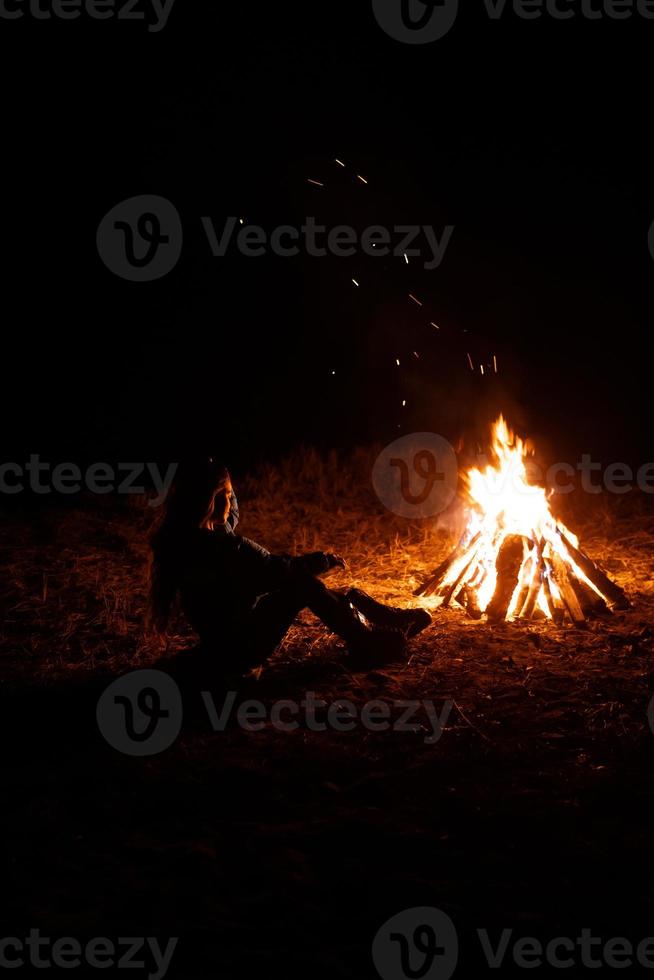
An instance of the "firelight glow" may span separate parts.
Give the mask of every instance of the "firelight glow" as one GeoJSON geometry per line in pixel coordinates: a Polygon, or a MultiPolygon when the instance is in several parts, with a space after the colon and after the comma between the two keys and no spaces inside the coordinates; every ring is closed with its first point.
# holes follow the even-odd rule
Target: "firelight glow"
{"type": "Polygon", "coordinates": [[[469,519],[462,539],[452,558],[435,584],[431,583],[421,594],[434,594],[448,605],[452,597],[478,616],[488,611],[490,606],[498,601],[498,557],[508,538],[522,546],[522,558],[518,557],[517,579],[509,579],[509,585],[516,583],[507,606],[501,606],[501,617],[510,620],[519,618],[532,619],[538,612],[548,618],[561,619],[567,613],[576,623],[584,619],[577,592],[585,587],[602,600],[612,601],[597,585],[600,573],[585,555],[578,551],[578,539],[551,511],[545,489],[529,482],[527,464],[531,451],[526,443],[514,435],[502,415],[492,427],[492,462],[483,469],[473,467],[464,476],[468,497],[469,519]],[[586,575],[580,564],[584,565],[594,581],[586,575]]]}

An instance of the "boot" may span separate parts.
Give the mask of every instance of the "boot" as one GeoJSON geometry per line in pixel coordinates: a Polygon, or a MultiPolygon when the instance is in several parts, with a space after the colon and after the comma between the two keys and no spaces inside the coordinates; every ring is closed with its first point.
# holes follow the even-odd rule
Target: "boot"
{"type": "Polygon", "coordinates": [[[375,600],[361,589],[351,588],[346,592],[346,597],[373,625],[396,628],[404,632],[408,639],[413,638],[432,623],[432,616],[425,609],[404,609],[387,606],[375,600]]]}
{"type": "Polygon", "coordinates": [[[345,596],[332,594],[336,599],[326,616],[327,609],[322,611],[321,618],[330,629],[347,642],[349,654],[347,663],[354,669],[366,670],[382,666],[386,664],[405,660],[406,636],[400,629],[369,624],[349,600],[345,596]]]}

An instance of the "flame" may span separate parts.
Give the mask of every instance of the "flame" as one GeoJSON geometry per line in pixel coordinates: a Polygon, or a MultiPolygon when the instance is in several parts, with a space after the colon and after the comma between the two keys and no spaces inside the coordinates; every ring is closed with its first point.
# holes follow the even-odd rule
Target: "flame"
{"type": "Polygon", "coordinates": [[[491,460],[484,468],[473,467],[465,475],[470,515],[462,543],[461,554],[451,565],[443,581],[443,588],[465,589],[482,613],[486,611],[494,595],[498,580],[497,559],[503,544],[510,535],[520,536],[523,543],[523,557],[516,586],[508,606],[506,619],[517,618],[530,607],[530,617],[537,608],[548,618],[553,618],[555,608],[562,606],[562,597],[554,575],[554,563],[559,560],[564,563],[569,572],[603,598],[602,594],[575,563],[563,540],[562,535],[577,549],[579,540],[551,511],[546,490],[529,480],[528,464],[534,450],[511,431],[504,417],[500,416],[492,427],[491,460]]]}

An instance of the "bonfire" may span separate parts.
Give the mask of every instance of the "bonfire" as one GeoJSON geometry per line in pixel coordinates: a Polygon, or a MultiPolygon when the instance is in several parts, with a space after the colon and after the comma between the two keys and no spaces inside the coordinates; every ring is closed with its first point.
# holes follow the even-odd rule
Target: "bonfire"
{"type": "Polygon", "coordinates": [[[529,482],[527,466],[530,454],[527,445],[510,430],[501,415],[492,428],[492,463],[484,468],[471,468],[465,474],[467,522],[462,538],[451,555],[415,593],[420,596],[433,596],[437,605],[448,606],[455,601],[477,620],[485,616],[492,621],[546,619],[560,622],[568,618],[575,624],[584,623],[588,617],[629,606],[625,593],[580,548],[578,538],[551,512],[547,490],[529,482]]]}

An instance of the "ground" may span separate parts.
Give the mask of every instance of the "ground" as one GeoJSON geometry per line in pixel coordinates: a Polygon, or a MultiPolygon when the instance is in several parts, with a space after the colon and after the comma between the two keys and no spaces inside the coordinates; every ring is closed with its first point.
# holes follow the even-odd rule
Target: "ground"
{"type": "MultiPolygon", "coordinates": [[[[169,977],[239,977],[260,975],[374,977],[369,945],[384,920],[405,908],[427,904],[447,911],[459,929],[462,971],[485,975],[473,930],[514,928],[516,936],[578,936],[584,926],[605,939],[625,935],[636,941],[654,933],[649,866],[654,838],[653,736],[648,723],[654,644],[654,516],[640,499],[567,500],[565,517],[587,550],[629,594],[633,608],[578,629],[543,624],[494,626],[469,621],[461,611],[438,611],[433,626],[414,643],[407,665],[356,675],[346,668],[338,642],[306,614],[262,673],[245,681],[238,698],[303,700],[309,691],[329,703],[346,697],[360,710],[367,701],[430,700],[438,710],[453,702],[441,739],[432,742],[426,714],[414,732],[312,731],[245,730],[234,724],[214,733],[197,700],[189,709],[181,735],[170,749],[147,760],[122,756],[103,741],[94,722],[97,696],[112,677],[194,645],[194,637],[179,618],[165,650],[143,630],[147,536],[156,512],[147,506],[95,499],[23,512],[2,529],[2,688],[6,935],[24,935],[33,927],[50,936],[180,936],[169,977]]],[[[299,552],[321,547],[344,554],[350,568],[331,577],[334,586],[352,582],[398,605],[413,605],[412,590],[452,547],[455,521],[408,524],[385,511],[368,489],[369,455],[322,459],[310,450],[241,484],[242,532],[272,548],[299,552]]]]}

